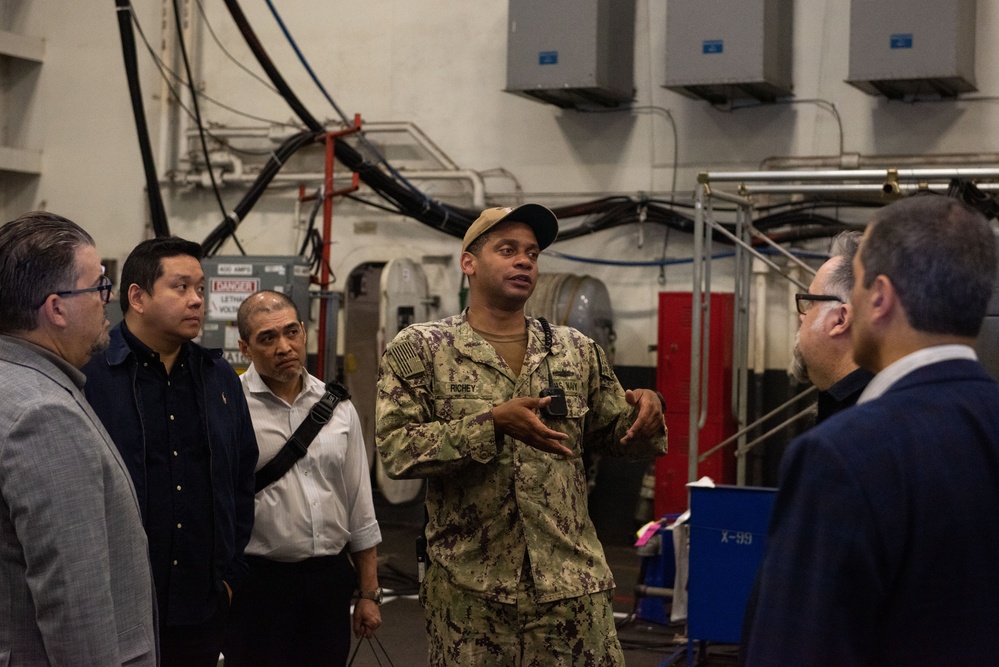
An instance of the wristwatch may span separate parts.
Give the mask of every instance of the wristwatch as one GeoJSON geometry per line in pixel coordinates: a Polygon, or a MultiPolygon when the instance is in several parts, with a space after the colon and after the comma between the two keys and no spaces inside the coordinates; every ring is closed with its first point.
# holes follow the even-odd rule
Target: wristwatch
{"type": "Polygon", "coordinates": [[[383,600],[383,590],[379,587],[372,591],[360,591],[359,596],[360,599],[366,599],[374,601],[377,605],[381,605],[383,600]]]}

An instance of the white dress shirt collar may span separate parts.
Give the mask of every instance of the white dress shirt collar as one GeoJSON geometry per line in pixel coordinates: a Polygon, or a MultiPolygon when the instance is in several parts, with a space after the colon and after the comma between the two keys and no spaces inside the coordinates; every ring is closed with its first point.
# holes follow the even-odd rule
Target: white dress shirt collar
{"type": "Polygon", "coordinates": [[[920,368],[939,362],[959,359],[977,361],[977,355],[972,347],[960,344],[948,344],[928,347],[909,354],[897,360],[885,368],[873,378],[862,393],[857,402],[858,405],[875,399],[881,396],[897,382],[910,373],[920,368]]]}

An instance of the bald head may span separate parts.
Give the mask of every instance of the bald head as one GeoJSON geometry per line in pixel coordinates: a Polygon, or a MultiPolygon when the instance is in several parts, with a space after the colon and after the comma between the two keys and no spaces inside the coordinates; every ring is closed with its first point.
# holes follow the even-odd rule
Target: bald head
{"type": "Polygon", "coordinates": [[[256,316],[262,314],[269,314],[289,308],[295,312],[295,321],[301,321],[301,317],[294,302],[286,294],[268,290],[263,290],[255,293],[245,299],[238,309],[237,318],[237,325],[240,337],[243,341],[249,341],[253,334],[252,323],[256,316]]]}

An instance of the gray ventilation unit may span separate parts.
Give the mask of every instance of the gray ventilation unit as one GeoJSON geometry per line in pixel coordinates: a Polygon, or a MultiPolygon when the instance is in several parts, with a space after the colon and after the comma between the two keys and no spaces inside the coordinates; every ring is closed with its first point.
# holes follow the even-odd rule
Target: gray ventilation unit
{"type": "Polygon", "coordinates": [[[742,99],[754,99],[767,103],[792,94],[792,0],[670,0],[667,4],[666,57],[666,88],[691,97],[705,99],[716,105],[742,99]]]}
{"type": "Polygon", "coordinates": [[[564,108],[611,108],[630,103],[634,97],[633,59],[634,49],[635,0],[510,0],[506,91],[564,108]]]}
{"type": "Polygon", "coordinates": [[[960,93],[976,91],[974,72],[975,26],[975,0],[897,0],[887,3],[882,0],[851,0],[849,77],[846,82],[871,95],[881,95],[895,99],[954,97],[960,93]]]}

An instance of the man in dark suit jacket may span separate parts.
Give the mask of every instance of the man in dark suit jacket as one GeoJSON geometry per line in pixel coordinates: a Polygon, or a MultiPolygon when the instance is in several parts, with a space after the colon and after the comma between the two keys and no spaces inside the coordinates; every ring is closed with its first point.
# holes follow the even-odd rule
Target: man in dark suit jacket
{"type": "Polygon", "coordinates": [[[877,374],[853,408],[837,414],[793,442],[782,463],[781,482],[760,577],[760,593],[743,636],[742,661],[749,665],[999,665],[999,387],[977,362],[972,346],[986,311],[996,272],[995,238],[983,216],[953,199],[931,195],[908,198],[881,209],[870,223],[855,262],[853,348],[856,362],[877,374]]]}

